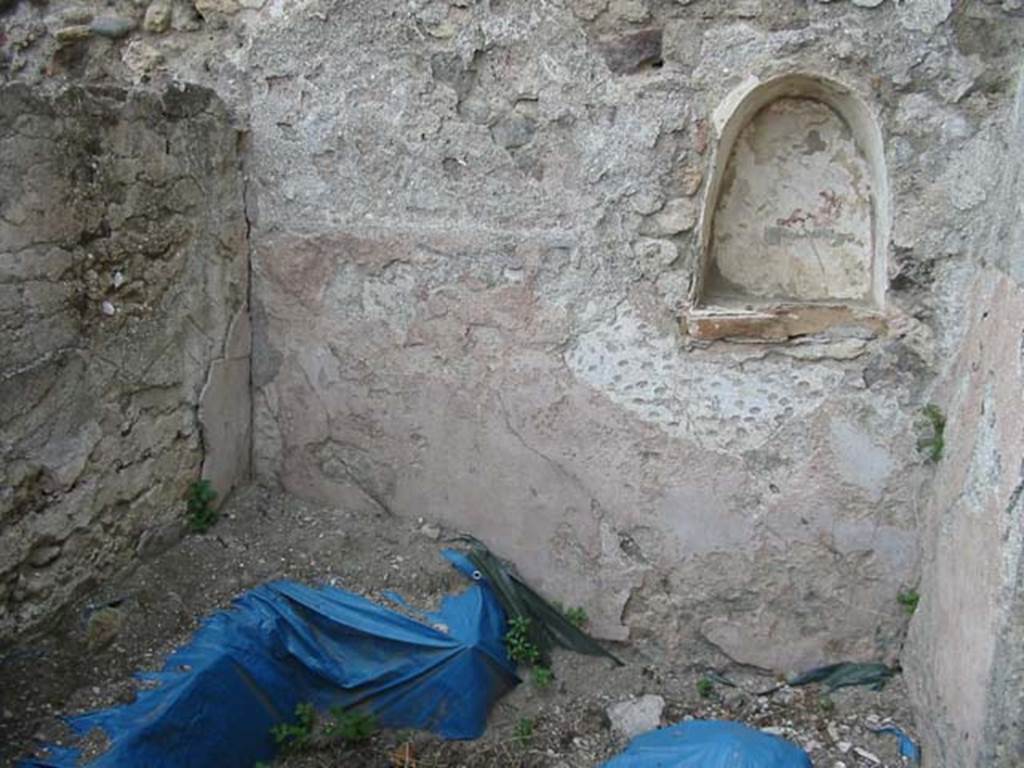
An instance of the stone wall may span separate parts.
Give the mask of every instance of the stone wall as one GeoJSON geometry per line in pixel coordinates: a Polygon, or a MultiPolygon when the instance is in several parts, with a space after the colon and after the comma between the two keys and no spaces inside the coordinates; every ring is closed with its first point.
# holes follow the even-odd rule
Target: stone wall
{"type": "MultiPolygon", "coordinates": [[[[918,645],[922,669],[939,670],[957,655],[922,639],[958,620],[929,594],[944,582],[938,544],[952,529],[939,523],[968,478],[948,466],[985,431],[967,416],[980,392],[951,389],[957,371],[989,359],[963,339],[1011,339],[986,330],[983,302],[1013,310],[1017,266],[1003,258],[1003,240],[991,234],[1008,147],[1005,128],[1024,33],[1019,2],[712,0],[427,0],[413,4],[391,0],[155,0],[145,9],[127,0],[96,7],[85,0],[71,7],[7,2],[0,45],[0,74],[22,82],[199,83],[216,91],[246,131],[246,204],[252,245],[253,422],[255,471],[260,479],[333,504],[370,507],[385,521],[427,518],[476,533],[553,597],[587,606],[597,633],[646,641],[678,655],[711,646],[742,663],[784,670],[841,658],[892,659],[900,652],[907,620],[896,594],[918,583],[920,543],[927,549],[918,645]],[[860,149],[873,169],[871,323],[839,309],[822,323],[788,315],[780,328],[694,333],[686,320],[704,256],[700,224],[724,109],[760,83],[783,82],[793,74],[839,83],[881,139],[860,149]],[[921,407],[933,398],[949,407],[951,445],[938,467],[918,447],[921,407]]],[[[944,721],[973,733],[996,712],[973,691],[944,721]]],[[[925,712],[944,707],[965,676],[938,682],[918,694],[925,712]]],[[[227,315],[197,325],[222,344],[227,315]]],[[[978,553],[998,543],[996,528],[976,532],[978,553]]],[[[244,380],[239,368],[222,364],[210,380],[244,380]]],[[[1012,636],[985,635],[994,659],[1012,636]]],[[[244,358],[244,317],[235,326],[244,358]]],[[[200,457],[192,431],[191,466],[200,457]]]]}
{"type": "Polygon", "coordinates": [[[220,101],[205,87],[172,87],[158,96],[110,87],[72,87],[52,93],[16,84],[0,87],[0,299],[0,551],[0,636],[32,625],[132,559],[164,548],[181,534],[184,490],[203,470],[204,444],[216,438],[217,448],[208,450],[205,471],[222,494],[248,473],[248,387],[247,246],[235,132],[220,101]],[[234,424],[228,435],[219,431],[225,421],[234,424]]]}
{"type": "Polygon", "coordinates": [[[918,498],[931,473],[916,446],[915,423],[947,334],[962,319],[946,312],[940,291],[955,292],[969,274],[959,224],[984,202],[972,173],[976,153],[999,153],[978,131],[1004,102],[997,50],[986,59],[957,25],[997,25],[1001,11],[964,21],[940,3],[885,5],[873,11],[846,4],[506,3],[500,5],[431,3],[416,12],[388,3],[334,5],[324,11],[253,18],[245,63],[254,80],[250,95],[254,215],[255,444],[257,473],[296,492],[405,518],[427,517],[478,534],[554,597],[587,605],[601,635],[651,640],[677,652],[709,642],[737,661],[780,670],[843,658],[892,658],[899,652],[906,620],[895,596],[917,582],[918,498]],[[697,255],[695,228],[715,135],[712,115],[734,89],[792,71],[812,72],[843,82],[875,110],[887,143],[893,216],[882,333],[849,326],[783,343],[696,343],[680,329],[697,255]]]}
{"type": "Polygon", "coordinates": [[[1006,130],[992,124],[992,138],[1008,149],[998,165],[990,168],[987,215],[971,227],[971,250],[982,265],[961,301],[967,327],[958,343],[958,350],[938,381],[934,397],[948,411],[944,453],[924,507],[922,534],[925,555],[922,572],[921,603],[913,621],[905,660],[919,712],[928,713],[918,721],[932,766],[1018,766],[1024,763],[1024,663],[1020,652],[1024,644],[1022,491],[1024,487],[1024,222],[1024,157],[1024,79],[1020,80],[1016,103],[1008,111],[1006,130]]]}

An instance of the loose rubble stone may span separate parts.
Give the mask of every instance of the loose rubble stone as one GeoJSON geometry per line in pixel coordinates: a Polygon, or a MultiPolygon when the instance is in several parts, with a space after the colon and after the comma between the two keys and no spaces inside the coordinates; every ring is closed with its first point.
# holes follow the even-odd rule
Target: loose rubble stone
{"type": "Polygon", "coordinates": [[[685,196],[694,196],[700,188],[703,178],[703,173],[698,167],[686,167],[681,171],[680,176],[682,191],[685,196]]]}
{"type": "Polygon", "coordinates": [[[425,523],[420,529],[421,533],[428,538],[435,541],[441,538],[441,530],[438,525],[431,523],[425,523]]]}
{"type": "Polygon", "coordinates": [[[139,538],[136,550],[137,555],[144,559],[153,557],[165,551],[179,541],[183,533],[183,525],[179,522],[169,524],[153,526],[143,531],[139,538]]]}
{"type": "Polygon", "coordinates": [[[678,248],[672,241],[661,239],[644,239],[637,242],[634,246],[634,250],[639,257],[657,267],[665,267],[673,263],[678,257],[678,248]]]}
{"type": "Polygon", "coordinates": [[[860,747],[854,747],[852,752],[869,763],[875,765],[881,765],[881,761],[878,756],[877,756],[871,752],[860,747]]]}
{"type": "Polygon", "coordinates": [[[146,78],[164,62],[164,56],[160,51],[142,40],[132,40],[127,45],[122,55],[122,60],[127,68],[140,80],[146,78]]]}
{"type": "Polygon", "coordinates": [[[82,5],[78,6],[73,6],[62,8],[56,8],[54,13],[46,17],[45,22],[48,26],[87,25],[94,19],[94,10],[87,6],[82,5]]]}
{"type": "Polygon", "coordinates": [[[649,215],[657,212],[663,208],[665,204],[665,197],[660,190],[647,188],[639,191],[628,199],[633,210],[642,215],[649,215]]]}
{"type": "Polygon", "coordinates": [[[93,651],[99,650],[108,646],[116,639],[124,623],[125,617],[122,610],[114,607],[105,607],[96,611],[90,616],[86,628],[86,639],[89,649],[93,651]]]}
{"type": "Polygon", "coordinates": [[[607,708],[607,714],[610,721],[612,730],[630,739],[640,734],[658,727],[661,722],[661,718],[665,705],[665,701],[660,695],[646,694],[636,699],[632,699],[616,703],[607,708]]]}

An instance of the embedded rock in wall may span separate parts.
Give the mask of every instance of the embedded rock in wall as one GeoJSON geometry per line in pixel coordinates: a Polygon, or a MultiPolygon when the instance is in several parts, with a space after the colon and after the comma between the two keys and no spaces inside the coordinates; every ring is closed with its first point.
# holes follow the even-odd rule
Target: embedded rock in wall
{"type": "Polygon", "coordinates": [[[157,541],[171,541],[182,520],[182,498],[189,483],[199,477],[208,435],[198,416],[201,393],[247,415],[231,432],[216,431],[218,447],[231,471],[206,469],[223,493],[248,472],[248,375],[218,376],[216,366],[247,367],[247,242],[234,130],[220,101],[206,88],[177,86],[159,95],[110,88],[71,88],[50,93],[20,85],[0,86],[0,301],[0,554],[0,636],[32,624],[157,541]],[[216,390],[231,387],[230,398],[216,390]]]}

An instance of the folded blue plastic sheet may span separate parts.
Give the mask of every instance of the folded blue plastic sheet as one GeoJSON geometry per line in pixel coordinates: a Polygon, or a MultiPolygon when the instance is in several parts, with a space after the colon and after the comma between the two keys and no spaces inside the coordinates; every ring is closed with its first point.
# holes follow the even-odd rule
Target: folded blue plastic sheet
{"type": "Polygon", "coordinates": [[[812,768],[812,763],[806,752],[786,740],[732,721],[715,721],[693,720],[643,734],[633,739],[625,751],[605,764],[603,768],[812,768]]]}
{"type": "MultiPolygon", "coordinates": [[[[141,676],[159,683],[158,687],[141,692],[133,703],[68,719],[79,735],[100,727],[110,739],[110,749],[87,765],[102,768],[145,766],[149,768],[251,768],[255,762],[272,758],[277,750],[269,731],[274,725],[292,720],[297,703],[312,702],[320,711],[336,706],[372,713],[381,727],[424,729],[448,739],[471,739],[482,735],[492,703],[519,682],[503,642],[507,622],[502,608],[487,585],[478,583],[458,595],[445,597],[439,610],[420,622],[341,589],[309,587],[282,580],[257,587],[236,600],[233,608],[216,614],[204,623],[191,642],[171,655],[161,672],[141,676]]],[[[70,768],[77,765],[75,750],[57,748],[45,759],[24,761],[20,765],[42,768],[70,768]]],[[[444,555],[462,572],[473,569],[461,554],[448,549],[444,555]]]]}
{"type": "Polygon", "coordinates": [[[909,758],[912,764],[919,764],[921,760],[921,751],[918,745],[904,732],[896,726],[892,725],[888,725],[877,728],[871,728],[872,732],[890,734],[896,736],[898,740],[901,756],[909,758]]]}

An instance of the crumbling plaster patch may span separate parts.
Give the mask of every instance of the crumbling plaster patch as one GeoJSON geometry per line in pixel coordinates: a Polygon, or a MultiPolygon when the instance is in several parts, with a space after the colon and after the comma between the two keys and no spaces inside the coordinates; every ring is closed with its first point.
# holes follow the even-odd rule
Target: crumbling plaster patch
{"type": "Polygon", "coordinates": [[[820,350],[821,359],[794,371],[794,358],[785,351],[769,355],[757,347],[735,350],[728,356],[716,351],[693,350],[683,354],[678,337],[649,326],[626,307],[621,307],[614,320],[580,335],[566,356],[567,365],[579,378],[606,393],[612,400],[644,421],[656,424],[674,437],[692,440],[702,448],[722,450],[762,446],[785,421],[803,419],[821,407],[833,389],[844,380],[843,367],[828,360],[828,350],[820,350]]]}
{"type": "Polygon", "coordinates": [[[869,493],[876,500],[880,501],[895,464],[894,459],[886,449],[855,426],[843,421],[837,421],[832,424],[831,433],[831,445],[836,458],[839,471],[844,480],[858,486],[869,493]]]}
{"type": "Polygon", "coordinates": [[[233,489],[250,480],[251,442],[251,420],[252,416],[250,363],[251,357],[251,327],[248,306],[243,304],[239,309],[226,332],[222,355],[210,361],[207,376],[199,395],[198,418],[201,429],[203,449],[202,478],[208,480],[217,495],[216,504],[222,503],[233,489]]]}

